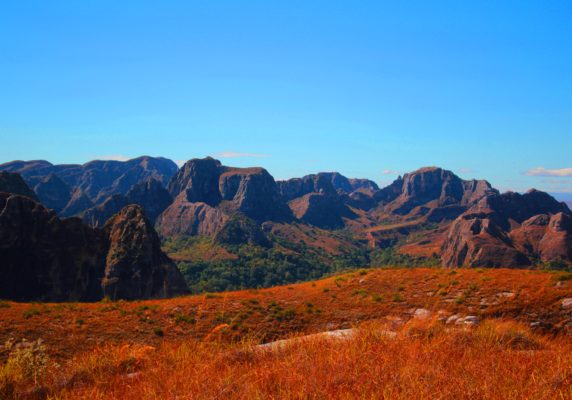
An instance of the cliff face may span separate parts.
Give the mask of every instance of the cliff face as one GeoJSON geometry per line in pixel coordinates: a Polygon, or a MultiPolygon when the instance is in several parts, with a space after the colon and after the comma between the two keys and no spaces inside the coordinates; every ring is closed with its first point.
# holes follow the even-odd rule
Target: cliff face
{"type": "Polygon", "coordinates": [[[239,213],[258,222],[262,222],[266,220],[278,220],[290,218],[291,214],[280,195],[275,181],[267,171],[261,168],[233,168],[222,166],[220,162],[211,158],[189,160],[173,178],[168,186],[169,193],[174,197],[173,203],[160,215],[157,221],[157,227],[160,233],[166,236],[182,234],[202,234],[213,235],[220,230],[233,214],[239,213]]]}
{"type": "Polygon", "coordinates": [[[104,230],[89,228],[79,218],[59,219],[55,212],[28,198],[15,194],[2,192],[0,196],[0,298],[24,301],[32,300],[53,301],[97,301],[107,294],[114,298],[138,298],[163,297],[186,293],[187,289],[180,274],[174,265],[160,249],[157,236],[137,205],[128,207],[109,223],[104,230]]]}
{"type": "Polygon", "coordinates": [[[4,193],[0,193],[0,298],[28,301],[33,300],[56,301],[72,300],[79,301],[94,301],[103,297],[100,282],[105,267],[106,239],[102,233],[87,227],[75,218],[60,220],[54,212],[48,210],[38,203],[19,195],[4,193]]]}
{"type": "Polygon", "coordinates": [[[158,236],[145,216],[141,207],[136,205],[131,205],[124,208],[106,223],[104,229],[109,241],[109,249],[107,253],[105,271],[102,283],[103,293],[113,299],[165,298],[186,293],[187,289],[183,278],[176,266],[161,250],[158,236]]]}
{"type": "Polygon", "coordinates": [[[289,201],[306,195],[310,193],[321,193],[332,194],[336,193],[336,188],[333,183],[334,180],[341,190],[347,190],[351,191],[351,186],[348,179],[336,173],[319,173],[305,176],[301,178],[294,178],[284,181],[279,181],[278,184],[279,191],[284,198],[289,201]]]}
{"type": "Polygon", "coordinates": [[[450,206],[461,206],[468,207],[487,195],[498,193],[487,181],[464,181],[451,172],[440,168],[428,167],[407,174],[395,181],[389,186],[376,193],[374,197],[378,202],[381,209],[385,212],[403,215],[419,210],[414,209],[421,207],[426,209],[423,213],[431,209],[450,206]]]}
{"type": "Polygon", "coordinates": [[[485,197],[451,224],[442,248],[442,262],[444,266],[451,267],[465,266],[470,267],[515,267],[530,266],[535,259],[547,262],[559,260],[572,261],[572,257],[570,237],[572,232],[570,211],[566,205],[558,202],[547,193],[532,190],[522,195],[510,192],[500,195],[495,194],[485,197]]]}

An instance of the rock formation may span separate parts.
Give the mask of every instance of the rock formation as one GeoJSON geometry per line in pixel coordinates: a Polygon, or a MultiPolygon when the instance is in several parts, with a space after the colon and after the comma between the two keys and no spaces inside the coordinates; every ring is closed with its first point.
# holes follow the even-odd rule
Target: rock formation
{"type": "Polygon", "coordinates": [[[0,298],[24,301],[32,300],[53,301],[95,301],[101,299],[104,292],[114,298],[133,298],[162,297],[186,293],[187,289],[180,274],[174,265],[161,251],[157,236],[137,205],[128,207],[109,223],[104,230],[90,228],[77,218],[59,219],[55,212],[28,198],[17,194],[1,192],[0,197],[0,298]],[[102,288],[102,278],[105,284],[102,288]]]}
{"type": "Polygon", "coordinates": [[[100,160],[92,161],[82,165],[54,165],[46,161],[15,161],[0,165],[0,171],[20,173],[29,186],[34,188],[39,184],[41,189],[47,181],[49,188],[42,188],[49,193],[49,207],[57,203],[57,207],[61,210],[67,209],[63,216],[77,215],[94,205],[101,205],[111,196],[116,194],[125,195],[138,184],[154,179],[165,187],[178,168],[174,162],[168,159],[145,156],[126,161],[100,160]],[[69,191],[61,190],[61,185],[52,178],[47,178],[53,174],[69,187],[69,191]],[[79,196],[88,198],[92,205],[82,200],[82,204],[86,208],[80,209],[77,200],[79,196]],[[66,202],[64,198],[69,197],[69,193],[73,193],[72,198],[66,202]],[[62,199],[53,197],[58,193],[62,193],[62,199]],[[75,201],[73,207],[67,203],[71,200],[75,201]],[[56,190],[56,183],[60,188],[56,190]]]}
{"type": "Polygon", "coordinates": [[[458,218],[452,223],[442,247],[442,265],[449,267],[518,267],[529,266],[536,260],[547,262],[558,260],[572,261],[570,246],[570,237],[572,230],[570,211],[564,203],[560,203],[546,193],[535,190],[522,194],[508,192],[501,195],[493,194],[485,197],[458,218]]]}
{"type": "Polygon", "coordinates": [[[464,181],[450,171],[434,167],[426,167],[404,175],[387,187],[382,189],[374,195],[380,209],[387,213],[393,213],[398,215],[413,214],[425,214],[431,210],[437,208],[451,206],[463,206],[460,210],[464,210],[487,195],[498,193],[487,181],[479,180],[464,181]]]}
{"type": "Polygon", "coordinates": [[[160,241],[149,221],[145,216],[141,207],[136,205],[128,205],[106,223],[104,229],[109,242],[109,248],[106,259],[106,265],[102,285],[104,295],[114,299],[118,298],[131,300],[145,298],[163,298],[170,297],[188,292],[184,279],[174,263],[162,251],[160,247],[160,241]]]}
{"type": "Polygon", "coordinates": [[[280,220],[292,217],[289,210],[279,193],[276,183],[270,174],[262,168],[233,168],[222,166],[219,161],[209,157],[204,159],[194,159],[187,162],[172,179],[168,186],[168,190],[174,199],[172,204],[160,215],[157,221],[158,231],[165,236],[184,234],[200,234],[213,235],[220,230],[233,214],[239,213],[260,223],[267,220],[280,220]]]}
{"type": "Polygon", "coordinates": [[[102,298],[101,280],[105,266],[106,238],[99,232],[83,225],[79,219],[73,218],[60,220],[54,212],[47,209],[40,204],[25,197],[8,193],[0,193],[0,298],[24,301],[32,300],[51,301],[94,301],[102,298]]]}

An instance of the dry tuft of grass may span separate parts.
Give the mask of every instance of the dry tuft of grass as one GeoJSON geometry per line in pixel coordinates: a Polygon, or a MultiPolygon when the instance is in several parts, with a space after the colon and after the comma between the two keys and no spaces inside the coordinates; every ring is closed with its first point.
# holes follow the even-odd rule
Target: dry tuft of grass
{"type": "MultiPolygon", "coordinates": [[[[559,399],[572,398],[572,345],[567,339],[543,337],[532,333],[525,327],[511,321],[486,321],[476,329],[450,328],[433,320],[417,320],[408,324],[394,336],[385,334],[385,326],[372,322],[361,327],[353,337],[340,340],[326,339],[298,340],[274,350],[262,350],[250,342],[232,344],[217,342],[191,341],[180,344],[166,343],[158,347],[125,345],[101,347],[74,358],[65,368],[50,364],[43,381],[44,386],[35,391],[55,399],[158,399],[185,398],[218,399],[222,398],[261,399],[271,398],[290,399],[326,398],[331,399],[363,398],[374,399],[559,399]]],[[[14,399],[20,390],[31,391],[19,382],[12,387],[14,399]]]]}

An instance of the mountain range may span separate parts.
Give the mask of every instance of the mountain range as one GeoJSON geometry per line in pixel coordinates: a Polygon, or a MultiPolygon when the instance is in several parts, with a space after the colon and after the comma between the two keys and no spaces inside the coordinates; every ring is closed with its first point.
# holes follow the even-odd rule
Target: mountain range
{"type": "Polygon", "coordinates": [[[0,297],[29,300],[38,298],[56,300],[78,299],[167,297],[188,292],[179,270],[161,248],[161,242],[171,244],[186,238],[206,238],[209,248],[192,245],[185,249],[180,246],[170,253],[178,261],[211,261],[215,258],[231,259],[240,257],[238,247],[247,245],[273,252],[292,264],[292,257],[309,255],[322,261],[329,257],[348,259],[349,255],[391,251],[394,257],[404,257],[408,261],[437,263],[445,267],[528,267],[568,265],[572,260],[572,214],[568,205],[541,191],[531,190],[523,194],[511,192],[501,193],[484,180],[463,180],[450,171],[435,167],[426,167],[401,176],[388,186],[381,188],[371,180],[345,177],[337,172],[325,172],[277,182],[263,167],[241,168],[225,166],[213,158],[191,159],[180,168],[171,160],[144,156],[127,161],[94,161],[81,165],[55,165],[45,161],[14,161],[0,165],[0,278],[0,297]]]}

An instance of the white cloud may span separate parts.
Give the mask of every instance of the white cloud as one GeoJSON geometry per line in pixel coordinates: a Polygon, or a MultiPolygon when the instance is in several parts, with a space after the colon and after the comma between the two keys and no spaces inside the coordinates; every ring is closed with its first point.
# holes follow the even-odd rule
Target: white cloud
{"type": "Polygon", "coordinates": [[[572,168],[551,169],[547,169],[543,167],[538,167],[527,170],[524,174],[528,176],[534,176],[565,177],[572,177],[572,168]]]}
{"type": "Polygon", "coordinates": [[[271,156],[268,154],[250,153],[246,153],[230,151],[224,151],[215,154],[215,157],[222,158],[238,158],[245,157],[262,158],[266,158],[271,156]]]}
{"type": "Polygon", "coordinates": [[[461,174],[470,174],[476,172],[473,169],[464,167],[462,167],[458,169],[457,172],[461,174]]]}
{"type": "Polygon", "coordinates": [[[183,166],[187,161],[188,160],[175,160],[174,162],[176,163],[179,168],[183,166]]]}
{"type": "Polygon", "coordinates": [[[571,185],[572,187],[572,179],[544,179],[540,182],[552,185],[571,185]]]}
{"type": "Polygon", "coordinates": [[[400,172],[395,170],[390,169],[386,169],[381,172],[382,175],[400,175],[400,172]]]}
{"type": "Polygon", "coordinates": [[[127,161],[131,159],[132,158],[121,155],[110,155],[108,156],[97,156],[93,158],[96,160],[102,160],[106,161],[110,160],[119,161],[127,161]]]}

